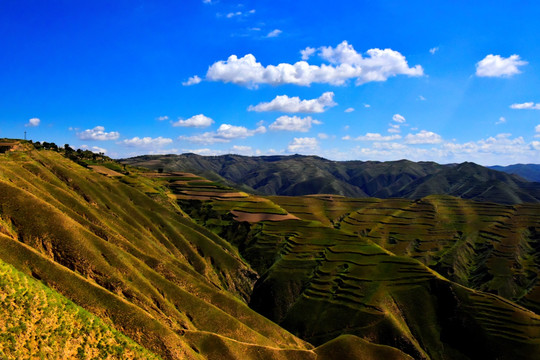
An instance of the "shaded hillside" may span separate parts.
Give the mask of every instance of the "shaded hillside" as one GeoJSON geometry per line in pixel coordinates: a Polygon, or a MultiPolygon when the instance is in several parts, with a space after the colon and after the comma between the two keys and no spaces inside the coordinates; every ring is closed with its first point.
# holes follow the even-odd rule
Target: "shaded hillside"
{"type": "Polygon", "coordinates": [[[513,164],[515,165],[503,166],[490,166],[491,169],[517,175],[529,181],[540,182],[540,164],[513,164]]]}
{"type": "Polygon", "coordinates": [[[255,285],[249,306],[315,345],[329,344],[347,334],[369,339],[373,342],[400,349],[417,359],[532,359],[540,350],[540,317],[534,312],[538,298],[538,239],[536,232],[540,225],[540,205],[505,206],[472,202],[450,197],[435,196],[417,201],[402,199],[350,199],[338,196],[274,197],[258,197],[228,189],[188,173],[177,173],[183,180],[172,182],[167,174],[160,175],[172,190],[182,208],[198,221],[235,244],[243,255],[262,276],[255,285]],[[439,268],[452,282],[434,270],[439,268]],[[526,308],[511,301],[520,301],[526,308]]]}
{"type": "Polygon", "coordinates": [[[489,169],[473,163],[442,165],[431,162],[413,162],[405,160],[388,162],[360,161],[336,162],[313,156],[274,156],[250,157],[235,155],[211,156],[206,157],[193,154],[144,156],[121,160],[123,163],[168,171],[186,171],[217,180],[222,179],[225,184],[232,184],[241,189],[267,195],[283,195],[294,196],[314,194],[333,194],[351,197],[373,197],[382,198],[403,197],[413,199],[435,194],[445,194],[468,199],[509,204],[540,201],[540,183],[531,183],[519,177],[489,169]]]}

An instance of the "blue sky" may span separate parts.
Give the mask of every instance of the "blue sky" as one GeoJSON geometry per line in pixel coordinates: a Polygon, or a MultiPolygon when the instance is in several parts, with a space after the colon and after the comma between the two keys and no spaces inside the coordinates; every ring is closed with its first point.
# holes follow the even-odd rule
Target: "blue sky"
{"type": "Polygon", "coordinates": [[[540,6],[536,1],[520,1],[519,6],[507,1],[233,1],[219,0],[121,1],[40,1],[0,1],[0,137],[22,138],[25,130],[29,139],[103,151],[114,158],[145,154],[196,152],[204,155],[234,153],[247,155],[288,154],[314,154],[337,160],[431,160],[443,163],[473,161],[485,165],[540,162],[540,6]]]}

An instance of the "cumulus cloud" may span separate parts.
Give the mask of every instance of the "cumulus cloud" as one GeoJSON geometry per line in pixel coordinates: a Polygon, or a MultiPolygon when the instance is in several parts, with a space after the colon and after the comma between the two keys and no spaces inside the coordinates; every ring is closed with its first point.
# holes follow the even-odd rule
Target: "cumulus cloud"
{"type": "Polygon", "coordinates": [[[100,147],[94,146],[90,147],[87,145],[82,145],[79,147],[83,150],[89,150],[95,153],[101,153],[105,154],[107,153],[107,149],[100,147]]]}
{"type": "Polygon", "coordinates": [[[308,60],[317,50],[317,49],[310,47],[306,47],[305,49],[300,51],[302,60],[308,60]]]}
{"type": "Polygon", "coordinates": [[[291,113],[323,113],[328,108],[338,105],[333,101],[334,93],[332,92],[325,92],[318,99],[302,100],[298,97],[288,97],[287,95],[277,96],[270,102],[263,102],[254,106],[252,105],[248,107],[248,111],[266,112],[267,111],[275,111],[291,113]]]}
{"type": "Polygon", "coordinates": [[[77,137],[82,140],[98,140],[102,141],[111,140],[117,140],[120,136],[119,132],[105,132],[105,128],[102,126],[97,126],[92,129],[88,129],[77,133],[77,137]]]}
{"type": "Polygon", "coordinates": [[[535,137],[540,137],[540,124],[536,126],[535,129],[535,137]]]}
{"type": "Polygon", "coordinates": [[[31,118],[25,126],[28,127],[36,127],[40,125],[40,119],[38,118],[31,118]]]}
{"type": "Polygon", "coordinates": [[[402,115],[398,114],[394,114],[392,118],[392,120],[398,123],[405,123],[406,121],[406,120],[402,115]]]}
{"type": "Polygon", "coordinates": [[[352,107],[350,107],[344,110],[346,111],[343,112],[347,113],[350,113],[355,111],[356,110],[352,107]]]}
{"type": "Polygon", "coordinates": [[[318,142],[316,138],[310,137],[305,137],[297,138],[295,137],[292,142],[290,142],[286,150],[291,153],[298,153],[313,152],[318,149],[318,142]]]}
{"type": "Polygon", "coordinates": [[[442,137],[439,135],[433,132],[424,130],[421,130],[421,131],[415,134],[408,134],[405,138],[405,142],[408,144],[437,144],[442,142],[442,137]]]}
{"type": "Polygon", "coordinates": [[[195,75],[191,77],[189,77],[187,81],[183,82],[182,83],[183,86],[189,86],[197,84],[199,84],[202,80],[199,76],[195,75]]]}
{"type": "MultiPolygon", "coordinates": [[[[366,52],[366,57],[355,51],[353,47],[345,41],[335,47],[319,47],[319,54],[322,59],[327,61],[331,64],[311,65],[305,61],[300,61],[294,64],[283,63],[276,65],[263,66],[251,53],[239,58],[235,55],[231,55],[226,61],[219,61],[210,66],[206,75],[207,80],[229,82],[250,87],[256,87],[260,84],[268,84],[275,85],[292,84],[304,86],[308,86],[314,83],[321,83],[335,85],[343,85],[350,79],[356,79],[356,84],[360,85],[371,81],[385,81],[390,77],[398,75],[423,76],[423,68],[419,65],[409,67],[405,57],[398,52],[391,49],[371,49],[366,52]]],[[[307,56],[309,52],[302,54],[307,56]]]]}
{"type": "Polygon", "coordinates": [[[138,138],[140,137],[134,137],[131,139],[126,139],[120,142],[122,144],[131,147],[140,147],[147,148],[162,147],[166,145],[170,144],[174,141],[169,138],[164,138],[160,136],[156,138],[148,137],[138,138]]]}
{"type": "Polygon", "coordinates": [[[266,37],[270,38],[277,37],[282,33],[282,30],[278,29],[276,29],[272,30],[272,31],[268,33],[266,37]]]}
{"type": "Polygon", "coordinates": [[[353,140],[362,141],[384,141],[382,142],[396,140],[401,138],[401,136],[400,135],[396,135],[382,136],[381,134],[377,133],[366,133],[365,135],[359,136],[355,138],[353,138],[353,140]]]}
{"type": "Polygon", "coordinates": [[[518,67],[528,64],[528,62],[521,60],[519,55],[512,55],[508,58],[504,58],[499,55],[494,55],[490,54],[476,64],[476,76],[481,77],[509,77],[513,75],[521,73],[518,67]]]}
{"type": "Polygon", "coordinates": [[[196,127],[200,128],[207,127],[213,124],[214,120],[202,114],[197,114],[199,115],[192,116],[191,118],[184,120],[180,119],[176,122],[175,122],[171,124],[175,127],[196,127]]]}
{"type": "Polygon", "coordinates": [[[276,119],[276,121],[269,125],[269,129],[274,130],[294,131],[305,132],[309,131],[313,123],[317,125],[322,124],[319,120],[313,119],[309,116],[303,118],[296,116],[288,116],[284,115],[276,119]]]}
{"type": "Polygon", "coordinates": [[[540,110],[540,103],[528,102],[524,102],[526,103],[516,103],[511,105],[510,108],[515,109],[529,109],[540,110]]]}
{"type": "Polygon", "coordinates": [[[185,140],[190,142],[206,144],[220,143],[224,143],[229,142],[234,139],[241,139],[249,137],[258,134],[265,133],[267,129],[263,126],[260,126],[254,130],[250,130],[245,127],[241,126],[236,126],[228,124],[222,124],[217,130],[216,132],[206,132],[202,134],[198,135],[190,136],[180,136],[178,140],[185,140]]]}

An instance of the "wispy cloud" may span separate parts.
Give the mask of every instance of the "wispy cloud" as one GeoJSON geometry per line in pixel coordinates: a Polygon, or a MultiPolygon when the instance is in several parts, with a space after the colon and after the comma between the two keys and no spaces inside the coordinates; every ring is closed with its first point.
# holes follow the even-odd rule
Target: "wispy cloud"
{"type": "Polygon", "coordinates": [[[266,37],[271,38],[278,37],[282,32],[283,31],[279,29],[276,29],[272,30],[272,31],[268,33],[266,37]]]}
{"type": "Polygon", "coordinates": [[[516,103],[511,105],[510,108],[515,109],[527,109],[540,110],[540,103],[528,102],[524,103],[516,103]]]}
{"type": "Polygon", "coordinates": [[[257,134],[261,134],[266,132],[266,128],[264,126],[260,126],[254,130],[250,130],[245,127],[241,126],[236,126],[228,124],[223,124],[214,132],[206,132],[202,134],[198,135],[188,136],[181,136],[177,139],[197,143],[205,144],[224,143],[229,142],[235,139],[241,139],[256,135],[257,134]]]}
{"type": "Polygon", "coordinates": [[[150,137],[145,137],[141,138],[137,137],[132,137],[134,138],[122,140],[120,143],[126,146],[132,147],[153,148],[158,148],[172,143],[174,141],[170,138],[158,137],[154,138],[150,137]]]}

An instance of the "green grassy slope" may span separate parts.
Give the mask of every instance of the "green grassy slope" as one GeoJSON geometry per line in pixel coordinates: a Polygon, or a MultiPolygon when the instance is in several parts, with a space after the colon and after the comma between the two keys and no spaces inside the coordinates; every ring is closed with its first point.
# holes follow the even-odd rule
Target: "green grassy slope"
{"type": "Polygon", "coordinates": [[[243,299],[247,299],[256,274],[242,260],[234,247],[214,234],[195,224],[176,209],[163,189],[150,187],[149,179],[135,177],[110,178],[84,168],[54,152],[32,150],[28,148],[0,155],[0,259],[39,279],[74,302],[102,318],[139,343],[165,358],[205,358],[213,342],[227,348],[232,357],[244,358],[241,354],[253,345],[260,352],[279,353],[280,349],[294,349],[311,358],[310,346],[247,307],[243,299]],[[219,335],[219,340],[212,338],[209,334],[219,335]]]}
{"type": "Polygon", "coordinates": [[[5,359],[39,358],[46,359],[68,358],[87,359],[155,359],[159,358],[106,324],[100,319],[74,304],[64,297],[48,288],[35,279],[20,272],[10,265],[0,261],[0,358],[5,359]]]}
{"type": "MultiPolygon", "coordinates": [[[[472,202],[450,197],[431,197],[418,201],[407,200],[351,199],[333,196],[287,197],[270,197],[272,201],[299,218],[280,221],[239,222],[228,210],[238,205],[238,201],[230,202],[224,197],[199,198],[195,195],[190,202],[184,197],[179,203],[190,215],[239,247],[242,254],[262,276],[256,284],[251,299],[250,306],[302,338],[323,348],[342,334],[351,334],[402,350],[415,358],[438,359],[528,359],[540,351],[540,316],[500,296],[478,290],[485,290],[512,298],[494,286],[503,280],[518,288],[523,285],[517,276],[537,269],[534,258],[528,238],[509,236],[515,232],[519,234],[532,233],[540,223],[538,205],[505,206],[472,202]],[[448,262],[453,248],[459,253],[455,233],[477,234],[491,227],[506,228],[507,234],[501,233],[501,244],[495,252],[482,251],[479,239],[477,255],[470,258],[471,270],[476,269],[467,279],[475,280],[476,290],[448,280],[425,265],[435,267],[444,261],[432,261],[438,256],[448,262]],[[498,263],[512,257],[518,258],[515,268],[523,267],[509,277],[501,272],[496,274],[494,283],[476,276],[505,269],[498,263]],[[520,215],[506,224],[500,220],[513,211],[520,215]],[[510,245],[519,238],[521,242],[511,249],[510,245]],[[482,261],[487,268],[477,268],[482,261]]],[[[526,288],[535,290],[536,277],[531,274],[526,288]]],[[[464,246],[462,256],[468,254],[468,247],[464,246]]],[[[174,190],[181,192],[186,188],[181,186],[174,190]]],[[[259,213],[268,211],[260,207],[259,213]]]]}
{"type": "Polygon", "coordinates": [[[488,201],[506,204],[529,202],[536,203],[540,201],[540,183],[527,182],[523,178],[497,171],[472,163],[441,165],[431,162],[414,162],[405,160],[384,162],[366,161],[332,161],[314,156],[274,156],[252,157],[233,155],[211,156],[201,156],[193,154],[169,155],[142,156],[121,160],[127,164],[147,167],[155,170],[161,168],[167,171],[189,171],[202,176],[212,176],[216,179],[223,179],[237,188],[266,195],[282,195],[293,196],[313,194],[332,194],[353,197],[370,197],[385,198],[400,197],[416,199],[435,194],[443,194],[481,201],[488,201]]]}

